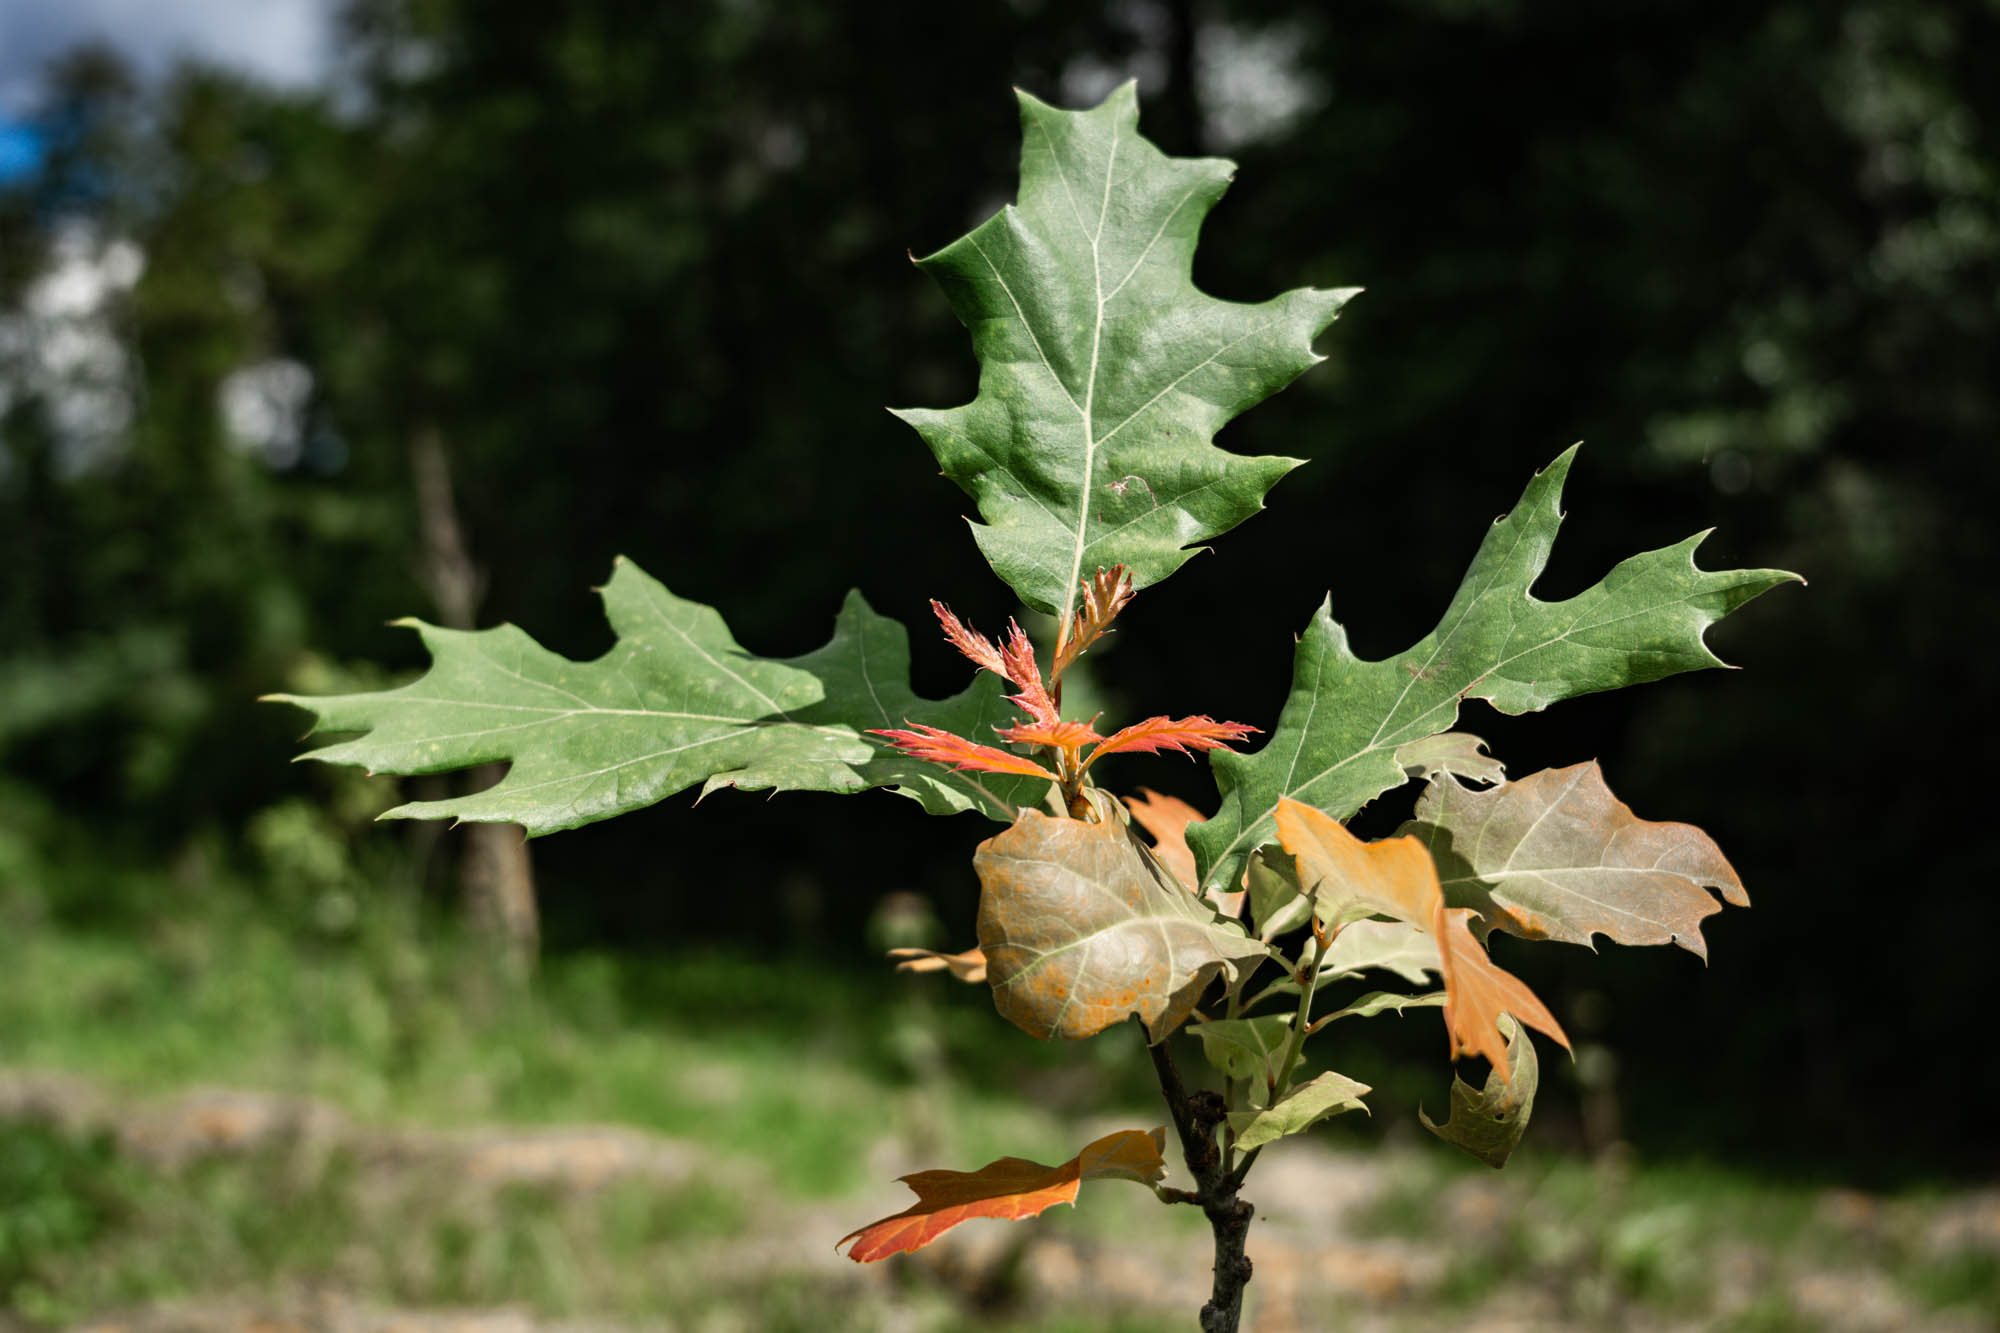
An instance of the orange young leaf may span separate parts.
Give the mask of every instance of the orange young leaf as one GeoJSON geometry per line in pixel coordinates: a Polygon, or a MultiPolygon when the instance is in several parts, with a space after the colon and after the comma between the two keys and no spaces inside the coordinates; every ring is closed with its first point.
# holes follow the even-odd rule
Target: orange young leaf
{"type": "Polygon", "coordinates": [[[956,769],[1008,773],[1044,778],[1052,782],[1058,780],[1055,774],[1031,760],[993,747],[975,744],[949,732],[921,724],[908,723],[913,730],[872,729],[870,734],[885,736],[899,750],[914,757],[950,766],[956,769]]]}
{"type": "Polygon", "coordinates": [[[1123,751],[1155,752],[1169,748],[1186,752],[1221,748],[1258,731],[1256,727],[1230,722],[1216,722],[1203,715],[1176,719],[1162,716],[1143,720],[1117,732],[1103,742],[1091,755],[1091,763],[1106,754],[1123,751]]]}
{"type": "Polygon", "coordinates": [[[986,981],[986,960],[983,951],[976,947],[961,953],[949,954],[913,947],[889,949],[888,956],[897,960],[897,970],[915,973],[925,973],[949,969],[956,979],[969,983],[986,981]]]}
{"type": "Polygon", "coordinates": [[[1002,1158],[973,1173],[934,1169],[901,1177],[918,1196],[918,1202],[905,1212],[877,1221],[846,1236],[835,1247],[853,1241],[847,1257],[865,1263],[922,1248],[962,1221],[984,1217],[1017,1220],[1032,1217],[1060,1202],[1073,1205],[1082,1179],[1115,1178],[1150,1184],[1164,1177],[1164,1129],[1119,1131],[1089,1144],[1074,1159],[1053,1168],[1015,1157],[1002,1158]]]}
{"type": "Polygon", "coordinates": [[[1559,1023],[1526,984],[1494,963],[1465,923],[1475,913],[1465,908],[1447,909],[1440,895],[1432,930],[1438,937],[1446,995],[1445,1014],[1454,1058],[1461,1053],[1475,1053],[1485,1057],[1503,1083],[1509,1079],[1508,1049],[1497,1021],[1503,1012],[1513,1015],[1520,1023],[1540,1029],[1568,1050],[1571,1046],[1559,1023]]]}
{"type": "Polygon", "coordinates": [[[1004,678],[1008,675],[998,650],[992,641],[970,629],[940,601],[933,599],[930,604],[940,622],[946,637],[961,653],[980,667],[1004,678]]]}
{"type": "Polygon", "coordinates": [[[1066,639],[1058,644],[1051,670],[1052,676],[1057,676],[1101,635],[1108,631],[1110,623],[1134,597],[1136,588],[1122,563],[1107,570],[1100,567],[1095,576],[1082,582],[1083,597],[1082,605],[1066,639]]]}
{"type": "Polygon", "coordinates": [[[1063,750],[1073,757],[1081,746],[1105,739],[1086,723],[1071,721],[1060,721],[1055,723],[1031,722],[1011,727],[995,729],[1000,738],[1010,743],[1051,746],[1063,750]]]}

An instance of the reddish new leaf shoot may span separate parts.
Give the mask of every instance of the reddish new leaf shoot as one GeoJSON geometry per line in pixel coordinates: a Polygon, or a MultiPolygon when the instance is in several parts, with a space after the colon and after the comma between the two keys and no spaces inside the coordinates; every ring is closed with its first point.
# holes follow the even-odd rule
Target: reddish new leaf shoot
{"type": "Polygon", "coordinates": [[[1258,728],[1234,722],[1216,722],[1206,716],[1197,715],[1183,718],[1153,717],[1134,724],[1115,733],[1096,748],[1087,763],[1114,752],[1157,752],[1163,749],[1172,749],[1187,753],[1222,748],[1258,732],[1258,728]]]}
{"type": "MultiPolygon", "coordinates": [[[[1105,738],[1087,723],[1061,719],[1058,692],[1043,680],[1032,644],[1016,620],[1009,620],[1007,636],[998,644],[965,624],[941,601],[930,602],[948,641],[970,660],[1015,685],[1020,692],[1008,697],[1030,720],[994,731],[1011,744],[1038,746],[1054,753],[1056,772],[1027,759],[927,726],[905,722],[912,730],[874,730],[909,755],[956,768],[1044,777],[1060,786],[1065,807],[1076,809],[1084,771],[1102,755],[1122,751],[1151,752],[1172,749],[1187,753],[1221,748],[1258,731],[1255,727],[1197,716],[1148,718],[1105,738]]],[[[1135,593],[1124,566],[1116,566],[1084,581],[1081,614],[1056,652],[1050,679],[1058,682],[1062,669],[1102,634],[1135,593]]]]}
{"type": "Polygon", "coordinates": [[[930,604],[942,627],[946,637],[961,653],[980,667],[1004,678],[1009,675],[998,650],[992,641],[968,627],[941,601],[933,599],[930,604]]]}
{"type": "Polygon", "coordinates": [[[1065,669],[1098,638],[1108,631],[1111,622],[1136,594],[1136,588],[1122,563],[1107,570],[1100,568],[1093,577],[1082,582],[1083,598],[1082,605],[1067,635],[1057,644],[1050,677],[1058,680],[1065,669]]]}
{"type": "Polygon", "coordinates": [[[1044,778],[1052,782],[1060,781],[1057,775],[1031,760],[994,747],[976,744],[952,733],[922,724],[909,723],[912,730],[872,729],[870,733],[885,737],[901,751],[914,757],[946,765],[958,770],[984,771],[1044,778]]]}
{"type": "Polygon", "coordinates": [[[1059,710],[1039,670],[1032,645],[1018,623],[1010,619],[1006,639],[999,645],[966,625],[940,601],[933,599],[931,604],[949,642],[976,665],[1009,681],[1021,691],[1009,697],[1023,712],[1039,722],[1053,723],[1059,721],[1059,710]]]}
{"type": "Polygon", "coordinates": [[[1004,673],[1022,692],[1009,697],[1022,711],[1037,721],[1052,724],[1060,721],[1059,707],[1042,678],[1031,642],[1016,621],[1010,620],[1008,637],[999,650],[1005,669],[1004,673]]]}

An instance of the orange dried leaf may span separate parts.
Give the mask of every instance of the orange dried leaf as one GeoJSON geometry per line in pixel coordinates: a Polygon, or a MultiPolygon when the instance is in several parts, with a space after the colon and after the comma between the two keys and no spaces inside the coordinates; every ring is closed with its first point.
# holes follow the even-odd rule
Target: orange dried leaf
{"type": "Polygon", "coordinates": [[[1175,797],[1162,795],[1148,788],[1140,788],[1140,796],[1123,798],[1134,819],[1152,837],[1154,855],[1192,892],[1197,886],[1196,862],[1185,838],[1185,830],[1190,823],[1201,821],[1204,817],[1188,803],[1175,797]]]}
{"type": "Polygon", "coordinates": [[[920,724],[909,724],[913,730],[874,729],[869,733],[885,737],[901,751],[914,757],[950,766],[957,769],[1009,773],[1057,780],[1056,775],[1032,760],[993,747],[976,744],[954,734],[920,724]]]}
{"type": "Polygon", "coordinates": [[[1164,1177],[1164,1128],[1150,1131],[1122,1130],[1090,1143],[1073,1160],[1051,1168],[1017,1157],[1004,1157],[972,1173],[943,1170],[922,1171],[900,1178],[918,1195],[918,1202],[903,1213],[879,1220],[844,1237],[835,1247],[853,1241],[847,1256],[858,1262],[871,1262],[924,1247],[961,1222],[981,1217],[1017,1220],[1032,1217],[1058,1203],[1073,1204],[1082,1179],[1115,1178],[1150,1184],[1164,1177]]]}
{"type": "Polygon", "coordinates": [[[1433,928],[1439,942],[1446,993],[1445,1015],[1454,1055],[1473,1052],[1486,1058],[1501,1081],[1508,1081],[1509,1060],[1498,1018],[1505,1012],[1521,1023],[1541,1030],[1567,1049],[1571,1046],[1559,1023],[1535,994],[1518,978],[1495,965],[1466,924],[1472,910],[1444,908],[1441,896],[1433,928]]]}
{"type": "Polygon", "coordinates": [[[1005,678],[1007,673],[998,649],[992,641],[970,629],[940,601],[933,599],[930,604],[940,622],[946,637],[962,654],[982,668],[1005,678]]]}
{"type": "Polygon", "coordinates": [[[948,954],[920,948],[905,947],[888,950],[888,957],[898,960],[896,970],[915,973],[925,973],[949,969],[955,978],[968,983],[985,981],[987,964],[983,951],[976,947],[958,954],[948,954]]]}
{"type": "Polygon", "coordinates": [[[1107,570],[1100,568],[1094,576],[1082,583],[1083,601],[1068,637],[1058,646],[1052,667],[1052,675],[1058,675],[1099,637],[1107,631],[1111,622],[1134,597],[1136,590],[1123,564],[1107,570]]]}
{"type": "Polygon", "coordinates": [[[1173,749],[1185,752],[1220,748],[1258,732],[1256,727],[1230,722],[1216,722],[1204,715],[1182,718],[1153,717],[1116,732],[1092,753],[1092,762],[1106,754],[1123,751],[1157,752],[1163,749],[1173,749]]]}
{"type": "Polygon", "coordinates": [[[1326,813],[1287,798],[1279,802],[1276,818],[1281,844],[1295,858],[1301,887],[1315,898],[1316,912],[1323,921],[1337,924],[1371,915],[1388,915],[1430,931],[1443,900],[1434,861],[1419,839],[1405,836],[1364,843],[1326,813]]]}
{"type": "Polygon", "coordinates": [[[1445,1016],[1453,1057],[1472,1052],[1486,1057],[1504,1082],[1507,1076],[1507,1048],[1497,1022],[1503,1012],[1569,1046],[1560,1025],[1524,982],[1494,964],[1466,925],[1470,909],[1447,909],[1433,859],[1418,839],[1406,835],[1365,844],[1325,813],[1286,798],[1279,803],[1276,819],[1282,845],[1295,857],[1302,887],[1315,896],[1317,914],[1329,922],[1376,914],[1394,917],[1431,932],[1437,938],[1446,993],[1445,1016]]]}

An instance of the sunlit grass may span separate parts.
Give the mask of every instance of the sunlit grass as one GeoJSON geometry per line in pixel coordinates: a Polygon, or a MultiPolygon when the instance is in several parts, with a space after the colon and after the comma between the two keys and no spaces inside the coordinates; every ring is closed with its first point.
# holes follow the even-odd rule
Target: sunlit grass
{"type": "MultiPolygon", "coordinates": [[[[282,1139],[252,1151],[166,1166],[99,1134],[0,1121],[0,1310],[48,1327],[107,1310],[324,1289],[387,1307],[517,1307],[554,1317],[648,1321],[670,1308],[691,1325],[839,1333],[882,1326],[890,1303],[911,1328],[1129,1330],[1162,1326],[1155,1312],[1119,1320],[1085,1309],[1065,1323],[1029,1304],[1006,1259],[1029,1234],[1185,1256],[1203,1251],[1197,1212],[1160,1209],[1142,1189],[1087,1186],[1082,1209],[1056,1209],[1011,1236],[983,1295],[910,1267],[862,1288],[849,1267],[823,1262],[835,1237],[901,1196],[886,1178],[921,1165],[971,1168],[1004,1154],[1057,1162],[1112,1124],[1155,1125],[1160,1110],[1137,1039],[1058,1046],[1032,1042],[995,1021],[982,991],[936,977],[858,976],[797,960],[703,950],[656,958],[558,957],[528,987],[504,979],[452,933],[398,919],[332,940],[248,912],[233,920],[165,920],[146,935],[98,935],[46,926],[0,933],[0,1067],[70,1072],[135,1103],[206,1085],[285,1093],[339,1108],[348,1128],[322,1153],[282,1139]],[[688,1148],[688,1170],[581,1189],[537,1181],[468,1189],[445,1160],[384,1164],[374,1143],[561,1125],[637,1128],[688,1148]]],[[[1941,1312],[1965,1328],[2000,1318],[2000,1267],[1990,1246],[1935,1243],[1924,1219],[1955,1202],[1949,1191],[1859,1202],[1860,1222],[1829,1206],[1825,1188],[1699,1164],[1567,1158],[1536,1146],[1496,1174],[1431,1143],[1387,1150],[1379,1192],[1344,1220],[1345,1244],[1402,1241],[1446,1258],[1390,1311],[1427,1327],[1526,1302],[1578,1327],[1615,1327],[1636,1317],[1754,1333],[1820,1326],[1795,1289],[1816,1272],[1875,1274],[1911,1312],[1941,1312]]]]}

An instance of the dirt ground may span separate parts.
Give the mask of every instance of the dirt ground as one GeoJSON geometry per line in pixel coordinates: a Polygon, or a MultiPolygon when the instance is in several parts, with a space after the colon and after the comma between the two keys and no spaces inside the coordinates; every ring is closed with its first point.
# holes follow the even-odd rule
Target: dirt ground
{"type": "MultiPolygon", "coordinates": [[[[760,1163],[717,1161],[700,1146],[610,1125],[441,1131],[359,1125],[327,1104],[236,1089],[202,1089],[159,1101],[127,1102],[80,1078],[50,1072],[0,1071],[0,1121],[46,1120],[78,1133],[109,1133],[129,1156],[165,1173],[215,1155],[269,1153],[275,1145],[304,1170],[338,1152],[357,1165],[354,1190],[389,1189],[417,1178],[469,1196],[516,1184],[579,1195],[635,1179],[670,1188],[699,1176],[760,1197],[754,1230],[720,1239],[690,1238],[690,1262],[706,1282],[752,1292],[779,1275],[798,1280],[869,1327],[915,1332],[942,1327],[1035,1328],[1058,1312],[1116,1319],[1116,1328],[1189,1328],[1205,1294],[1209,1238],[1199,1225],[1115,1227],[1110,1231],[1028,1224],[969,1224],[913,1257],[861,1267],[836,1254],[830,1242],[862,1220],[904,1207],[902,1187],[889,1182],[858,1200],[787,1202],[760,1163]]],[[[1498,1276],[1471,1297],[1446,1298],[1450,1250],[1423,1238],[1400,1238],[1365,1223],[1392,1183],[1395,1161],[1294,1140],[1274,1146],[1261,1161],[1250,1192],[1259,1210],[1249,1249],[1256,1269],[1245,1328],[1260,1333],[1456,1328],[1468,1332],[1780,1327],[1855,1332],[1970,1333],[1995,1326],[1979,1311],[1924,1309],[1882,1270],[1745,1247],[1712,1265],[1710,1292],[1700,1313],[1667,1315],[1628,1303],[1597,1306],[1539,1272],[1498,1276]],[[1787,1312],[1782,1320],[1752,1319],[1769,1308],[1787,1312]]],[[[396,1309],[320,1281],[263,1291],[204,1294],[156,1308],[105,1311],[72,1327],[97,1333],[605,1333],[637,1327],[757,1333],[756,1315],[709,1309],[693,1324],[666,1315],[645,1324],[548,1319],[523,1309],[396,1309]]],[[[1916,1205],[1843,1190],[1817,1197],[1818,1223],[1865,1237],[1878,1231],[1954,1253],[2000,1254],[2000,1190],[1986,1189],[1916,1205]]],[[[1462,1247],[1517,1223],[1531,1203],[1505,1174],[1455,1179],[1435,1197],[1435,1232],[1462,1247]]],[[[885,1142],[878,1151],[883,1182],[916,1167],[885,1142]]],[[[0,1310],[0,1331],[26,1326],[0,1310]]]]}

